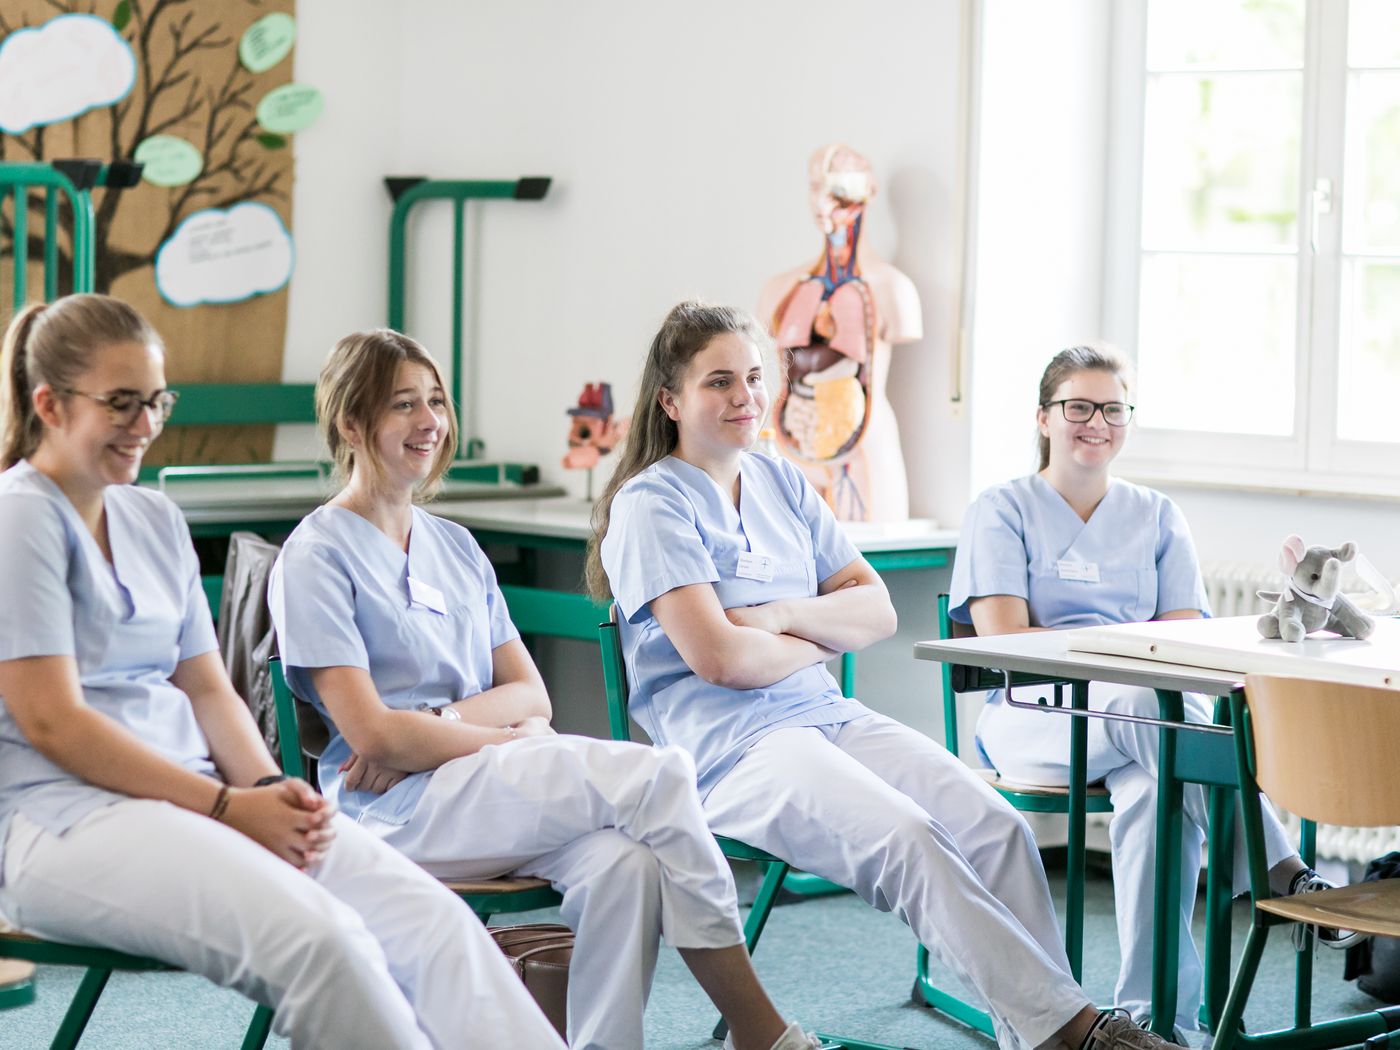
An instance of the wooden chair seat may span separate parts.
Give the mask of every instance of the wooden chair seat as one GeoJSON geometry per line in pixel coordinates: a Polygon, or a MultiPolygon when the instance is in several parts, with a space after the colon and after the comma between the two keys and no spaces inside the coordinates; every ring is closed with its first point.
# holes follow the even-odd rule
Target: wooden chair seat
{"type": "MultiPolygon", "coordinates": [[[[995,769],[979,768],[974,771],[991,786],[1000,790],[1029,795],[1042,795],[1068,798],[1069,793],[1068,785],[1063,787],[1025,784],[1003,778],[995,769]]],[[[1088,785],[1087,792],[1088,797],[1107,798],[1109,793],[1101,780],[1088,785]]]]}
{"type": "Polygon", "coordinates": [[[34,964],[25,961],[12,959],[0,959],[0,989],[6,988],[21,984],[31,979],[35,971],[34,964]]]}
{"type": "Polygon", "coordinates": [[[1360,883],[1311,893],[1260,900],[1256,903],[1259,909],[1300,923],[1352,930],[1364,933],[1395,937],[1400,936],[1400,880],[1392,879],[1360,883]]]}
{"type": "Polygon", "coordinates": [[[484,880],[464,880],[443,878],[439,880],[445,887],[457,894],[502,894],[549,888],[550,884],[547,880],[531,877],[507,877],[484,880]]]}

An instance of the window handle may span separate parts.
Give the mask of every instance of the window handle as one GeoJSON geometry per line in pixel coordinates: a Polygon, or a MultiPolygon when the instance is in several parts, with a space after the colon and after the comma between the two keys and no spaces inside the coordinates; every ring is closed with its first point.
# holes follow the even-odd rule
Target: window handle
{"type": "Polygon", "coordinates": [[[1317,178],[1311,194],[1310,223],[1310,240],[1313,253],[1317,254],[1320,249],[1320,236],[1321,216],[1331,214],[1333,206],[1333,184],[1331,178],[1317,178]]]}

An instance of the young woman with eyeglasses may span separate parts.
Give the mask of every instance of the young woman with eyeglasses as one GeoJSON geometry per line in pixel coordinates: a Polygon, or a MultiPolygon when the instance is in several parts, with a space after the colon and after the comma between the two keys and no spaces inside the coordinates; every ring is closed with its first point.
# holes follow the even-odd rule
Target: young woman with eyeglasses
{"type": "Polygon", "coordinates": [[[128,304],[102,295],[77,295],[20,310],[6,332],[1,365],[0,601],[0,916],[27,932],[52,940],[120,949],[204,975],[275,1009],[274,1028],[297,1046],[367,1046],[412,1050],[489,1045],[563,1049],[562,1043],[472,913],[436,880],[342,815],[302,781],[281,777],[244,702],[234,691],[221,662],[189,532],[177,508],[159,492],[134,486],[144,452],[159,434],[176,397],[166,388],[163,345],[152,327],[128,304]]]}
{"type": "MultiPolygon", "coordinates": [[[[1110,347],[1075,346],[1057,353],[1043,374],[1037,411],[1039,472],[988,489],[975,500],[964,518],[951,586],[952,618],[988,635],[1207,615],[1207,601],[1190,532],[1182,512],[1162,493],[1112,477],[1110,467],[1124,446],[1134,409],[1130,401],[1131,371],[1126,358],[1110,347]]],[[[1089,719],[1088,777],[1105,783],[1115,808],[1110,828],[1118,931],[1123,954],[1115,1002],[1141,1020],[1150,1014],[1158,740],[1156,727],[1120,721],[1089,719]]],[[[1050,787],[1069,784],[1069,719],[1010,707],[998,691],[991,694],[976,727],[981,755],[1009,781],[1050,787]]],[[[1182,849],[1183,873],[1179,913],[1178,1026],[1194,1031],[1201,994],[1202,966],[1190,930],[1207,815],[1203,788],[1187,785],[1182,849]]],[[[1266,806],[1266,831],[1276,893],[1321,889],[1328,885],[1304,865],[1266,806]]],[[[1158,716],[1156,693],[1146,688],[1094,683],[1089,694],[1091,708],[1134,715],[1158,716]]],[[[1186,716],[1192,721],[1211,722],[1211,710],[1205,697],[1186,694],[1186,716]]],[[[1248,888],[1242,841],[1235,869],[1238,890],[1248,888]]],[[[1341,931],[1322,931],[1324,943],[1346,943],[1341,931]]]]}

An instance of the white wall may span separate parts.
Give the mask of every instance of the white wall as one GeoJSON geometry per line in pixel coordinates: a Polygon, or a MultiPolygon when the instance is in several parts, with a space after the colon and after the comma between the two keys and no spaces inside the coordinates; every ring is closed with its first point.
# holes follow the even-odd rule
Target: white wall
{"type": "MultiPolygon", "coordinates": [[[[874,248],[910,274],[922,294],[927,338],[897,350],[889,384],[903,431],[915,513],[957,517],[967,486],[941,464],[965,464],[967,444],[946,405],[948,328],[955,283],[952,202],[956,171],[958,1],[890,1],[859,17],[837,0],[723,1],[696,8],[634,0],[579,4],[414,0],[391,6],[359,0],[300,0],[296,76],[326,93],[326,111],[316,126],[299,135],[294,227],[299,246],[285,372],[288,380],[311,378],[329,343],[354,326],[383,323],[388,203],[379,181],[385,173],[497,179],[544,173],[556,181],[544,203],[493,202],[473,209],[469,337],[477,346],[476,398],[464,406],[493,457],[540,463],[547,477],[582,493],[582,478],[559,469],[566,429],[564,413],[586,380],[607,379],[627,410],[646,345],[662,315],[679,297],[699,295],[752,308],[766,277],[816,256],[821,242],[806,208],[805,163],[814,147],[844,139],[870,156],[882,185],[867,228],[874,248]]],[[[450,210],[429,206],[414,226],[408,328],[446,359],[450,326],[450,210]]],[[[279,455],[303,448],[295,436],[283,436],[279,455]]]]}

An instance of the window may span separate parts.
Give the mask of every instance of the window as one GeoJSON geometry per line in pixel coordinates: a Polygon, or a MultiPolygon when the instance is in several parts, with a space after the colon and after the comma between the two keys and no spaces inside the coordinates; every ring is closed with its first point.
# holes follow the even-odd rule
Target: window
{"type": "Polygon", "coordinates": [[[1110,337],[1137,356],[1139,427],[1126,469],[1157,478],[1335,491],[1400,493],[1400,4],[1389,0],[1136,0],[1114,6],[1114,64],[1110,82],[1110,178],[1105,325],[1110,337]]]}

